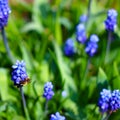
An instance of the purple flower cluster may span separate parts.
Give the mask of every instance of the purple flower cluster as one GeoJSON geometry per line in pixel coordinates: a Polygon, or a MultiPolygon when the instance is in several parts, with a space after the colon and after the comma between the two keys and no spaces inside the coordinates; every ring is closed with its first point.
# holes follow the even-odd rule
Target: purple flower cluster
{"type": "Polygon", "coordinates": [[[66,56],[70,56],[69,57],[74,55],[75,51],[75,45],[73,40],[69,38],[69,39],[66,40],[64,47],[64,53],[66,56]]]}
{"type": "Polygon", "coordinates": [[[53,86],[51,82],[47,82],[44,86],[44,90],[43,97],[47,98],[46,99],[46,100],[50,100],[53,96],[54,94],[53,90],[53,86]]]}
{"type": "Polygon", "coordinates": [[[109,11],[108,9],[107,18],[105,21],[105,26],[106,30],[110,31],[114,31],[115,28],[117,23],[117,15],[118,15],[116,10],[112,9],[110,9],[109,11]]]}
{"type": "Polygon", "coordinates": [[[51,115],[50,120],[65,120],[65,117],[60,115],[59,111],[58,113],[57,111],[56,113],[51,115]]]}
{"type": "Polygon", "coordinates": [[[100,111],[100,112],[104,113],[105,112],[113,112],[119,109],[120,109],[120,91],[118,90],[114,90],[113,92],[109,91],[111,90],[103,89],[100,94],[100,96],[98,104],[100,111]]]}
{"type": "Polygon", "coordinates": [[[85,47],[85,51],[90,57],[94,56],[94,55],[97,51],[98,46],[97,41],[98,43],[99,39],[97,35],[94,34],[90,36],[90,40],[87,44],[86,49],[85,47]]]}
{"type": "Polygon", "coordinates": [[[111,95],[110,102],[110,107],[111,111],[115,111],[119,109],[120,109],[120,91],[118,90],[114,90],[111,95]]]}
{"type": "Polygon", "coordinates": [[[9,15],[11,11],[8,5],[8,0],[0,0],[0,29],[1,29],[5,26],[7,25],[9,15]]]}
{"type": "Polygon", "coordinates": [[[19,86],[24,84],[28,78],[26,71],[25,64],[25,63],[22,59],[22,61],[17,60],[16,62],[12,67],[13,71],[12,69],[12,77],[11,78],[16,86],[19,86]]]}
{"type": "Polygon", "coordinates": [[[98,104],[99,108],[102,113],[107,112],[109,108],[109,101],[111,97],[111,91],[106,89],[103,89],[100,93],[99,103],[98,104]]]}
{"type": "Polygon", "coordinates": [[[87,39],[86,34],[85,25],[81,23],[79,23],[76,28],[76,40],[81,43],[84,44],[85,43],[87,39]]]}

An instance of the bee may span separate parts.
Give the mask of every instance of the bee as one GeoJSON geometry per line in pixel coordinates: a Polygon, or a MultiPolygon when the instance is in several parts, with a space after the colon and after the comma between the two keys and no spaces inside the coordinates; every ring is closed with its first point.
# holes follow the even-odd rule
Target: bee
{"type": "Polygon", "coordinates": [[[29,83],[30,82],[30,78],[26,78],[22,81],[20,81],[20,85],[25,85],[29,83]]]}

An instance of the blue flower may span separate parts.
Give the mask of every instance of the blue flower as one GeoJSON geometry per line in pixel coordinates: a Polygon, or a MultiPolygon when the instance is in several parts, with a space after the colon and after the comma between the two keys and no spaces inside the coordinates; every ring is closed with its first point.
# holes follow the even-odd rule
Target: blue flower
{"type": "Polygon", "coordinates": [[[120,90],[114,90],[113,92],[109,91],[111,90],[103,89],[101,93],[100,91],[100,96],[98,104],[100,111],[100,112],[104,113],[105,112],[114,112],[119,109],[120,109],[120,90]]]}
{"type": "Polygon", "coordinates": [[[90,37],[90,41],[93,42],[98,42],[99,40],[98,36],[94,34],[93,33],[90,37]]]}
{"type": "Polygon", "coordinates": [[[69,57],[74,55],[75,53],[75,45],[73,40],[69,38],[69,39],[66,40],[64,47],[64,53],[66,56],[70,56],[69,57]]]}
{"type": "Polygon", "coordinates": [[[118,90],[114,90],[112,93],[110,100],[110,109],[111,111],[115,111],[119,109],[120,109],[120,91],[118,90]]]}
{"type": "Polygon", "coordinates": [[[29,80],[28,76],[26,72],[25,63],[22,59],[22,61],[17,60],[16,62],[12,67],[12,75],[11,79],[12,79],[15,85],[19,87],[20,85],[24,85],[25,83],[29,82],[29,80]]]}
{"type": "Polygon", "coordinates": [[[53,90],[53,86],[51,82],[47,82],[44,86],[44,90],[43,97],[47,98],[46,99],[46,100],[50,100],[53,96],[54,94],[53,90]]]}
{"type": "Polygon", "coordinates": [[[112,9],[110,9],[109,11],[108,9],[107,18],[105,21],[105,26],[106,30],[110,31],[114,31],[115,28],[117,23],[117,15],[118,15],[116,10],[112,9]]]}
{"type": "Polygon", "coordinates": [[[8,0],[0,0],[0,29],[1,29],[5,26],[7,25],[9,15],[11,11],[8,5],[8,0]]]}
{"type": "Polygon", "coordinates": [[[85,51],[90,57],[94,56],[97,51],[98,46],[97,43],[89,41],[87,44],[86,49],[85,47],[85,51]]]}
{"type": "Polygon", "coordinates": [[[93,55],[97,52],[98,46],[97,41],[98,43],[99,39],[97,35],[94,34],[90,36],[90,41],[86,44],[85,51],[90,57],[95,56],[93,55]]]}
{"type": "Polygon", "coordinates": [[[98,104],[100,111],[101,112],[103,113],[109,111],[110,107],[109,104],[111,96],[111,91],[106,89],[104,89],[100,92],[100,96],[98,104]]]}
{"type": "Polygon", "coordinates": [[[60,115],[59,111],[58,113],[57,111],[54,116],[54,114],[51,115],[50,120],[65,120],[65,117],[60,115]]]}
{"type": "Polygon", "coordinates": [[[85,22],[86,22],[88,18],[86,14],[84,14],[80,16],[80,22],[84,23],[85,22]]]}
{"type": "Polygon", "coordinates": [[[76,30],[76,40],[81,43],[84,44],[86,41],[87,40],[85,27],[84,24],[81,23],[77,25],[76,30]]]}
{"type": "Polygon", "coordinates": [[[67,91],[63,90],[65,91],[62,91],[62,97],[66,97],[67,95],[67,91]]]}

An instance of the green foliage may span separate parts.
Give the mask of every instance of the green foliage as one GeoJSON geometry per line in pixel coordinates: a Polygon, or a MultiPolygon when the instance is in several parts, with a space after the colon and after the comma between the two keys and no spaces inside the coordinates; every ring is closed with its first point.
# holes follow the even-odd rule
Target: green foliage
{"type": "MultiPolygon", "coordinates": [[[[100,91],[104,88],[113,89],[120,89],[120,51],[119,47],[120,39],[120,15],[118,15],[118,25],[113,36],[114,40],[112,42],[108,61],[109,62],[105,63],[105,54],[108,37],[107,38],[107,33],[104,28],[104,24],[103,23],[106,18],[106,11],[111,8],[115,8],[120,14],[119,0],[106,0],[102,1],[98,0],[92,0],[91,15],[88,22],[86,26],[87,35],[88,39],[91,34],[96,34],[100,37],[99,45],[99,49],[96,55],[92,58],[90,60],[88,67],[86,67],[88,59],[89,59],[84,51],[84,45],[75,42],[77,52],[78,53],[71,58],[66,57],[63,52],[64,44],[67,38],[72,38],[75,40],[76,25],[79,23],[79,17],[83,14],[87,14],[88,0],[22,0],[14,3],[10,2],[12,12],[9,19],[8,24],[5,28],[11,52],[15,60],[19,59],[19,61],[23,59],[26,63],[27,72],[29,76],[31,82],[23,87],[25,95],[28,110],[31,120],[49,120],[51,114],[53,114],[58,111],[67,118],[65,120],[101,120],[101,114],[97,105],[98,100],[100,91]],[[46,114],[45,110],[45,99],[42,97],[43,93],[44,84],[49,81],[52,81],[54,88],[55,95],[54,95],[53,99],[48,102],[48,110],[46,114]],[[66,91],[66,96],[62,96],[62,91],[66,91]],[[32,3],[28,2],[32,1],[32,3]]],[[[21,100],[19,89],[14,86],[11,80],[11,68],[12,64],[8,57],[1,37],[0,39],[0,106],[0,120],[26,120],[24,111],[21,100]]],[[[111,120],[119,120],[119,111],[115,111],[117,112],[112,114],[110,117],[111,120]]]]}

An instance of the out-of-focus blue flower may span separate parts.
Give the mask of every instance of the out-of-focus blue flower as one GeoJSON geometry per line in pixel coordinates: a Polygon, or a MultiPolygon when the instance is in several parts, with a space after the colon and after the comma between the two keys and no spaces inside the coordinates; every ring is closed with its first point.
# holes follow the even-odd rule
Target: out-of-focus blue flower
{"type": "Polygon", "coordinates": [[[70,56],[69,57],[74,55],[75,53],[75,45],[74,41],[70,38],[66,40],[64,47],[64,53],[66,56],[70,56]]]}
{"type": "Polygon", "coordinates": [[[65,91],[66,90],[62,91],[62,96],[65,97],[67,96],[67,92],[65,91]]]}
{"type": "Polygon", "coordinates": [[[100,96],[98,104],[100,111],[101,112],[103,113],[109,111],[110,107],[109,104],[111,96],[111,91],[106,89],[104,89],[100,92],[100,96]]]}
{"type": "Polygon", "coordinates": [[[97,35],[94,34],[90,36],[90,40],[87,44],[85,48],[85,52],[90,56],[93,57],[91,56],[95,56],[93,55],[97,52],[98,46],[97,41],[98,43],[99,39],[97,35]]]}
{"type": "Polygon", "coordinates": [[[51,115],[50,120],[65,120],[65,117],[60,115],[59,111],[58,113],[57,111],[56,113],[51,115]]]}
{"type": "Polygon", "coordinates": [[[90,41],[93,42],[98,42],[99,40],[98,36],[94,34],[93,33],[90,37],[90,41]]]}
{"type": "Polygon", "coordinates": [[[119,109],[120,109],[120,91],[118,90],[114,90],[112,93],[110,100],[110,109],[111,111],[115,111],[119,109]]]}
{"type": "Polygon", "coordinates": [[[12,69],[12,78],[11,78],[13,81],[15,85],[19,87],[20,85],[24,85],[25,83],[29,81],[28,77],[26,72],[25,63],[22,59],[22,61],[17,60],[16,62],[12,67],[13,71],[12,69]]]}
{"type": "Polygon", "coordinates": [[[84,14],[80,16],[80,22],[84,23],[85,22],[86,22],[88,18],[86,14],[84,14]]]}
{"type": "Polygon", "coordinates": [[[110,9],[109,11],[108,9],[107,18],[105,21],[105,26],[106,30],[110,31],[114,31],[115,28],[117,23],[117,15],[118,15],[116,10],[112,9],[110,9]]]}
{"type": "Polygon", "coordinates": [[[53,90],[53,86],[51,82],[47,82],[44,86],[44,90],[43,97],[47,98],[46,99],[46,100],[50,100],[53,96],[54,94],[53,90]]]}
{"type": "Polygon", "coordinates": [[[84,24],[81,23],[77,25],[76,30],[76,40],[81,43],[84,44],[86,41],[87,40],[85,27],[84,24]]]}
{"type": "Polygon", "coordinates": [[[8,5],[8,0],[0,0],[0,29],[1,29],[5,26],[7,25],[9,15],[11,11],[8,5]]]}
{"type": "Polygon", "coordinates": [[[85,51],[90,57],[94,56],[94,55],[97,51],[98,46],[97,43],[89,41],[87,44],[86,49],[85,47],[85,51]]]}

